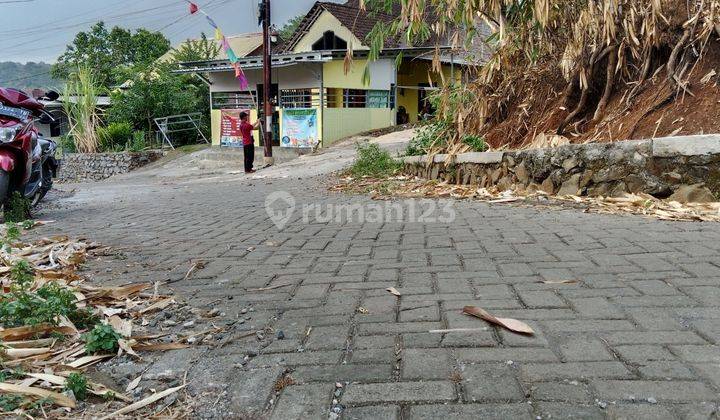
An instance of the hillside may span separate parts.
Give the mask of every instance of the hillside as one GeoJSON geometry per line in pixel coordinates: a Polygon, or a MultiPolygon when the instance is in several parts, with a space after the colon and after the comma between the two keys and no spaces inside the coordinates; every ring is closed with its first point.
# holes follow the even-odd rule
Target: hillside
{"type": "Polygon", "coordinates": [[[30,91],[35,88],[57,88],[63,84],[51,78],[50,71],[51,65],[43,62],[36,63],[30,62],[24,64],[15,62],[0,62],[0,86],[17,88],[30,91]]]}

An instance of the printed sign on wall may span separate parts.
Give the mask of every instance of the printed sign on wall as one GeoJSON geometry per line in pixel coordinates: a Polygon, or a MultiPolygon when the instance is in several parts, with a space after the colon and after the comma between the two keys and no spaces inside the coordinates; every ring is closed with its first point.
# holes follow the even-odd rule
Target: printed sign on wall
{"type": "Polygon", "coordinates": [[[221,110],[221,133],[220,142],[221,146],[232,147],[243,147],[242,136],[240,129],[240,118],[239,116],[241,112],[245,112],[249,114],[250,110],[221,110]]]}
{"type": "Polygon", "coordinates": [[[282,122],[281,147],[304,148],[308,148],[316,146],[319,140],[317,121],[317,109],[312,108],[308,109],[284,109],[282,113],[282,122]]]}

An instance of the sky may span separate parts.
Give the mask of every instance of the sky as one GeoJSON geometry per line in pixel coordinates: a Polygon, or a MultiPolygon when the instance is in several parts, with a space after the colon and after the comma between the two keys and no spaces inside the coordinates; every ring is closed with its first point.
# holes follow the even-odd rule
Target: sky
{"type": "MultiPolygon", "coordinates": [[[[183,0],[0,0],[0,37],[3,45],[0,49],[0,61],[15,61],[20,62],[35,61],[54,62],[72,40],[77,32],[89,29],[96,21],[104,20],[109,27],[118,26],[134,29],[141,27],[162,32],[176,45],[187,38],[197,38],[202,31],[212,36],[213,30],[201,14],[190,15],[187,2],[183,0]]],[[[198,5],[210,15],[226,35],[260,31],[256,17],[258,0],[194,0],[198,5]]],[[[271,0],[272,22],[279,27],[293,17],[307,12],[316,0],[271,0]]],[[[345,0],[324,0],[341,3],[345,0]]]]}

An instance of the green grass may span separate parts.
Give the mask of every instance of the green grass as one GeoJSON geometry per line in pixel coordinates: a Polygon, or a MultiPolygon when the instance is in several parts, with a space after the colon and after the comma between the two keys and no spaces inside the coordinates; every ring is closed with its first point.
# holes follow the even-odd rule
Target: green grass
{"type": "Polygon", "coordinates": [[[22,196],[19,192],[14,191],[5,207],[4,214],[5,222],[20,223],[31,218],[30,215],[30,211],[31,207],[29,199],[22,196]]]}
{"type": "Polygon", "coordinates": [[[357,177],[368,176],[379,177],[393,175],[400,167],[400,163],[394,160],[388,151],[382,150],[377,144],[371,143],[366,144],[361,144],[357,145],[357,156],[349,171],[352,176],[357,177]]]}
{"type": "Polygon", "coordinates": [[[485,141],[484,137],[475,135],[465,135],[462,140],[464,144],[470,146],[473,152],[483,152],[487,150],[487,145],[485,141]]]}

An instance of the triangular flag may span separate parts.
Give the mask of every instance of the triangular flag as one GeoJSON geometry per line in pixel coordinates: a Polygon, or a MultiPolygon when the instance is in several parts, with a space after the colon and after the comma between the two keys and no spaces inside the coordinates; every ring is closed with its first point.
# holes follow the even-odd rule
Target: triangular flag
{"type": "Polygon", "coordinates": [[[247,91],[249,86],[248,81],[244,74],[239,77],[238,78],[241,92],[242,91],[247,91]]]}
{"type": "Polygon", "coordinates": [[[242,69],[238,63],[237,62],[232,64],[235,70],[235,76],[238,80],[240,85],[241,90],[247,90],[248,86],[248,81],[242,69]]]}
{"type": "Polygon", "coordinates": [[[210,17],[206,15],[206,18],[209,23],[213,28],[217,29],[218,27],[218,26],[210,17]]]}
{"type": "Polygon", "coordinates": [[[221,42],[223,50],[227,52],[227,51],[231,49],[231,48],[228,41],[226,37],[223,36],[221,42]]]}
{"type": "Polygon", "coordinates": [[[227,56],[229,61],[234,64],[238,61],[238,57],[237,57],[232,49],[228,49],[226,52],[227,56]]]}
{"type": "Polygon", "coordinates": [[[194,14],[198,12],[199,8],[195,3],[190,2],[189,5],[190,14],[194,14]]]}
{"type": "Polygon", "coordinates": [[[222,31],[218,28],[216,28],[215,31],[215,38],[217,41],[221,41],[223,38],[223,36],[222,31]]]}

